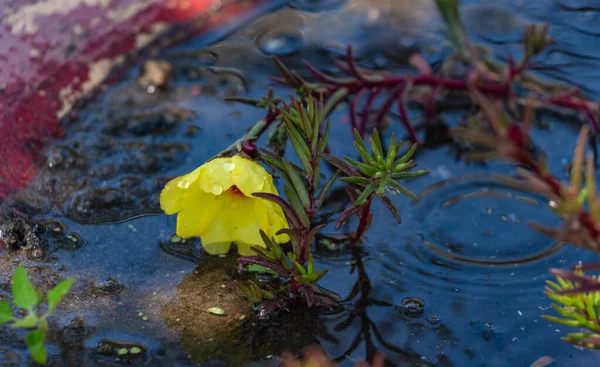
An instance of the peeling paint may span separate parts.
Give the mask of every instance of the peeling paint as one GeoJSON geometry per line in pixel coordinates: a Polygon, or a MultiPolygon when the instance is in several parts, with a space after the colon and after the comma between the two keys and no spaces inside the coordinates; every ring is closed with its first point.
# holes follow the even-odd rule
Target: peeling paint
{"type": "Polygon", "coordinates": [[[97,6],[105,8],[109,6],[112,0],[63,0],[59,1],[51,0],[46,0],[22,7],[13,13],[3,19],[3,23],[11,28],[11,32],[16,35],[19,34],[33,34],[37,32],[39,27],[36,21],[37,18],[59,14],[65,15],[82,6],[97,6]]]}
{"type": "Polygon", "coordinates": [[[61,89],[59,93],[59,100],[61,104],[61,107],[56,116],[60,119],[66,115],[71,109],[76,101],[82,96],[84,96],[104,81],[114,67],[124,62],[125,58],[124,54],[119,56],[111,59],[105,58],[90,64],[88,74],[87,80],[80,84],[80,87],[78,91],[74,91],[73,85],[77,84],[78,80],[61,89]]]}
{"type": "Polygon", "coordinates": [[[121,22],[121,21],[129,19],[135,16],[142,11],[150,6],[153,2],[153,0],[142,0],[142,1],[131,3],[127,8],[121,9],[112,10],[107,13],[107,18],[113,21],[121,22]]]}
{"type": "Polygon", "coordinates": [[[160,34],[164,32],[168,27],[168,23],[162,22],[157,22],[152,25],[149,33],[141,33],[136,36],[135,43],[135,48],[138,49],[144,48],[146,46],[152,41],[160,34]]]}

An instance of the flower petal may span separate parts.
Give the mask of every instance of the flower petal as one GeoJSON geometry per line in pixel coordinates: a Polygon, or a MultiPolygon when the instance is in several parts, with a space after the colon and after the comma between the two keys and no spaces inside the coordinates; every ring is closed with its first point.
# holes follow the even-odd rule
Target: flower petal
{"type": "Polygon", "coordinates": [[[228,191],[218,196],[219,210],[211,224],[204,232],[201,236],[202,244],[209,244],[226,242],[243,241],[254,244],[255,240],[260,239],[259,230],[259,224],[254,214],[254,210],[252,206],[253,199],[231,193],[231,191],[228,191]]]}
{"type": "Polygon", "coordinates": [[[174,214],[180,211],[186,203],[190,201],[188,198],[189,193],[194,193],[194,189],[198,190],[197,181],[200,175],[202,167],[200,167],[195,170],[185,175],[175,178],[167,183],[161,192],[160,197],[160,205],[162,210],[167,214],[174,214]]]}
{"type": "Polygon", "coordinates": [[[270,181],[272,185],[272,177],[260,164],[252,160],[238,156],[232,157],[232,162],[235,166],[233,173],[233,181],[240,191],[245,195],[249,197],[256,192],[264,192],[270,181]]]}
{"type": "Polygon", "coordinates": [[[206,163],[201,167],[201,171],[199,179],[200,188],[207,193],[211,193],[215,195],[220,195],[225,192],[234,185],[233,172],[237,167],[232,158],[216,158],[206,163]]]}
{"type": "Polygon", "coordinates": [[[197,236],[202,236],[205,231],[211,226],[214,221],[220,214],[221,203],[218,196],[205,193],[199,190],[190,190],[186,196],[186,200],[177,217],[177,225],[176,232],[178,236],[185,238],[197,236]]]}

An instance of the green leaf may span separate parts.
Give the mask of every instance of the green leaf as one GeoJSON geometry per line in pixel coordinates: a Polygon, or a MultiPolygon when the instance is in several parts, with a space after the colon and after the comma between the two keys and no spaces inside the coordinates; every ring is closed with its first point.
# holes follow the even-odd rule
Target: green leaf
{"type": "Polygon", "coordinates": [[[253,272],[260,273],[277,275],[277,273],[271,269],[265,267],[260,265],[255,264],[252,264],[248,265],[247,269],[249,272],[253,272]]]}
{"type": "Polygon", "coordinates": [[[361,150],[366,151],[368,151],[367,147],[362,137],[357,129],[354,129],[353,133],[355,141],[355,143],[359,146],[361,150]]]}
{"type": "Polygon", "coordinates": [[[74,282],[74,278],[71,277],[61,282],[52,289],[47,293],[48,307],[48,314],[51,313],[62,300],[67,293],[68,293],[74,282]]]}
{"type": "Polygon", "coordinates": [[[34,307],[39,304],[40,298],[38,294],[35,290],[27,275],[26,271],[22,266],[17,266],[14,273],[12,285],[13,301],[14,304],[23,309],[30,309],[34,307]]]}
{"type": "Polygon", "coordinates": [[[327,120],[326,124],[325,131],[319,141],[319,145],[318,150],[320,153],[324,152],[327,145],[330,132],[330,120],[327,120]]]}
{"type": "Polygon", "coordinates": [[[417,145],[415,142],[411,147],[408,152],[403,155],[399,160],[398,163],[405,163],[409,161],[411,159],[415,152],[417,147],[417,145]]]}
{"type": "Polygon", "coordinates": [[[306,269],[300,264],[296,262],[293,263],[296,269],[301,275],[306,276],[307,274],[306,269]]]}
{"type": "Polygon", "coordinates": [[[36,314],[34,313],[28,313],[23,319],[15,318],[13,323],[12,326],[14,328],[32,328],[36,326],[38,322],[38,318],[36,314]]]}
{"type": "Polygon", "coordinates": [[[423,170],[418,170],[416,171],[395,173],[391,175],[391,178],[395,180],[399,180],[413,178],[420,177],[429,174],[429,171],[423,170]]]}
{"type": "Polygon", "coordinates": [[[378,187],[377,192],[377,196],[379,196],[380,197],[385,195],[385,190],[387,186],[388,178],[388,176],[384,176],[381,180],[378,187]]]}
{"type": "Polygon", "coordinates": [[[354,160],[348,157],[344,157],[344,158],[349,164],[354,166],[355,167],[364,174],[370,177],[374,176],[378,171],[379,171],[377,167],[371,166],[354,160]]]}
{"type": "Polygon", "coordinates": [[[353,204],[355,206],[359,206],[365,203],[366,201],[371,195],[374,191],[377,186],[377,182],[373,182],[371,183],[370,183],[353,204]]]}
{"type": "Polygon", "coordinates": [[[348,184],[363,185],[367,185],[371,183],[371,179],[363,177],[358,177],[352,176],[354,177],[344,177],[340,178],[340,181],[348,184]]]}
{"type": "Polygon", "coordinates": [[[310,200],[308,192],[302,179],[294,170],[292,166],[286,160],[282,160],[283,165],[285,170],[289,176],[291,182],[290,182],[294,190],[297,194],[304,208],[309,209],[310,207],[310,200]]]}
{"type": "Polygon", "coordinates": [[[376,129],[373,132],[372,136],[369,140],[372,148],[373,153],[376,158],[378,162],[384,162],[383,155],[383,149],[381,141],[378,133],[376,129]]]}
{"type": "Polygon", "coordinates": [[[336,169],[336,171],[325,183],[321,189],[321,190],[317,196],[316,201],[316,205],[315,212],[318,212],[325,199],[329,192],[339,175],[340,171],[336,169]]]}
{"type": "Polygon", "coordinates": [[[362,146],[355,141],[353,144],[360,154],[363,159],[364,162],[368,164],[372,164],[374,161],[373,162],[373,157],[365,150],[362,147],[362,146]]]}
{"type": "Polygon", "coordinates": [[[311,255],[309,255],[307,270],[307,274],[310,275],[313,273],[314,269],[314,260],[311,253],[311,255]]]}
{"type": "Polygon", "coordinates": [[[417,196],[409,190],[396,182],[392,180],[389,181],[389,186],[390,186],[403,194],[413,199],[417,199],[417,196]]]}
{"type": "Polygon", "coordinates": [[[310,222],[308,218],[304,207],[300,201],[296,192],[286,185],[285,184],[284,189],[285,194],[289,201],[290,205],[291,205],[296,216],[299,220],[301,224],[304,228],[310,228],[310,222]]]}
{"type": "Polygon", "coordinates": [[[0,301],[0,325],[1,325],[13,320],[14,318],[9,304],[7,300],[4,300],[0,301]]]}
{"type": "Polygon", "coordinates": [[[579,322],[575,320],[569,320],[547,315],[542,315],[541,317],[549,321],[556,323],[562,324],[568,326],[576,327],[579,326],[579,322]]]}
{"type": "Polygon", "coordinates": [[[310,164],[309,160],[311,156],[310,150],[302,137],[295,127],[290,124],[287,124],[288,128],[288,134],[293,147],[303,167],[307,174],[312,174],[312,167],[310,164]]]}
{"type": "Polygon", "coordinates": [[[330,154],[324,153],[319,153],[319,157],[320,156],[326,161],[349,176],[356,176],[360,175],[352,166],[352,165],[330,154]]]}
{"type": "Polygon", "coordinates": [[[326,269],[322,272],[318,272],[320,271],[316,270],[313,279],[312,277],[312,282],[315,283],[322,279],[328,272],[328,269],[326,269]]]}
{"type": "Polygon", "coordinates": [[[389,171],[390,167],[391,168],[397,153],[398,148],[400,147],[400,143],[396,144],[395,136],[393,132],[392,134],[388,153],[385,164],[389,171]]]}
{"type": "Polygon", "coordinates": [[[45,348],[44,349],[45,331],[43,330],[35,330],[28,333],[26,337],[26,343],[28,347],[32,357],[36,363],[41,364],[45,364],[47,361],[47,352],[45,348]]]}

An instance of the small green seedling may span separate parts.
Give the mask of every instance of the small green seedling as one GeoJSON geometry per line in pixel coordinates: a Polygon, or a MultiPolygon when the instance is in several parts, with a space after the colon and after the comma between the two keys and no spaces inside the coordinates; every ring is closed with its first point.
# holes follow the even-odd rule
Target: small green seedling
{"type": "Polygon", "coordinates": [[[13,303],[15,308],[24,310],[27,314],[21,318],[14,316],[9,302],[5,300],[0,301],[0,325],[8,323],[12,323],[12,328],[23,328],[32,330],[26,336],[26,343],[34,360],[39,364],[44,364],[47,360],[47,352],[44,346],[44,342],[48,328],[47,319],[54,311],[58,305],[70,289],[74,282],[74,278],[69,278],[61,282],[52,289],[46,295],[46,299],[47,303],[46,312],[42,314],[41,305],[43,298],[42,292],[34,288],[28,277],[25,269],[18,265],[13,275],[12,287],[13,303]]]}

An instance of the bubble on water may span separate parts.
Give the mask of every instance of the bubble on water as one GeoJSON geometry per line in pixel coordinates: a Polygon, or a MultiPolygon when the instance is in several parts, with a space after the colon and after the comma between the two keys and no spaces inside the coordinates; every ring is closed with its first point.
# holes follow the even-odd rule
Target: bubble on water
{"type": "Polygon", "coordinates": [[[182,180],[176,185],[180,188],[184,189],[188,189],[191,183],[187,180],[182,180]]]}
{"type": "Polygon", "coordinates": [[[236,166],[235,167],[235,163],[231,162],[228,162],[223,164],[223,168],[226,172],[230,172],[234,170],[236,166]]]}
{"type": "Polygon", "coordinates": [[[220,195],[223,191],[223,186],[217,183],[216,183],[211,186],[211,192],[215,195],[220,195]]]}
{"type": "Polygon", "coordinates": [[[424,311],[425,303],[422,299],[415,297],[406,297],[401,302],[405,315],[410,318],[416,318],[422,316],[424,311]]]}
{"type": "Polygon", "coordinates": [[[275,30],[260,34],[257,40],[257,47],[264,53],[270,55],[277,55],[281,56],[285,55],[289,55],[301,49],[303,45],[303,34],[296,30],[275,30]]]}

